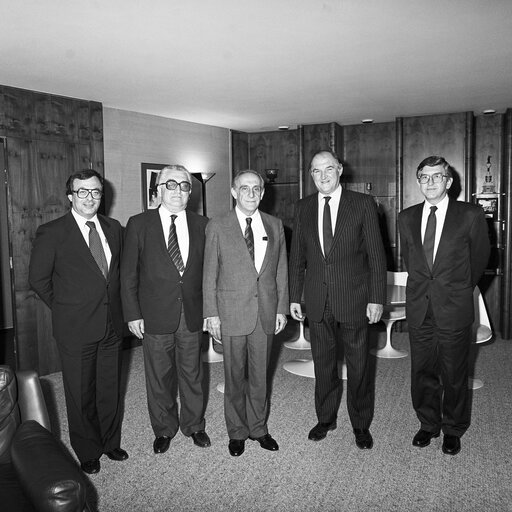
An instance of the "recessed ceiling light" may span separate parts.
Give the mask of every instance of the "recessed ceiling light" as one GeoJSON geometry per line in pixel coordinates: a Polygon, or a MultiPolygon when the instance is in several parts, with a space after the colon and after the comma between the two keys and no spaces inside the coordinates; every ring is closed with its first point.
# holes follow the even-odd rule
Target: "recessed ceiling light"
{"type": "Polygon", "coordinates": [[[491,115],[496,113],[496,110],[492,109],[485,109],[487,110],[483,110],[483,114],[486,115],[491,115]]]}
{"type": "Polygon", "coordinates": [[[371,124],[375,121],[372,119],[363,119],[361,122],[364,124],[371,124]]]}

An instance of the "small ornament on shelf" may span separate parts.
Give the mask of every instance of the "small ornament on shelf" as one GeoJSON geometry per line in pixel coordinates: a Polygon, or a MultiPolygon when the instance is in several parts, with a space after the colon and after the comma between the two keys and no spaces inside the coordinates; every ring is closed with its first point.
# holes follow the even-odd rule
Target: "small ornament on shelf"
{"type": "Polygon", "coordinates": [[[493,181],[493,177],[491,171],[491,155],[488,155],[487,160],[486,166],[487,168],[487,174],[485,175],[483,188],[482,189],[482,194],[494,194],[495,192],[495,185],[493,181]]]}
{"type": "Polygon", "coordinates": [[[279,170],[277,169],[266,169],[265,172],[267,178],[269,183],[271,184],[274,183],[278,175],[279,170]]]}

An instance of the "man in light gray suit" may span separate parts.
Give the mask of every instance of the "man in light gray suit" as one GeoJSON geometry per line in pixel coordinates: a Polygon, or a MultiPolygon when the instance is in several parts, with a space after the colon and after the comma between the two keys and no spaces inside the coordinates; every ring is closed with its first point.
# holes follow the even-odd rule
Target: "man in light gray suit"
{"type": "Polygon", "coordinates": [[[237,173],[233,180],[231,194],[236,200],[236,208],[224,216],[212,219],[206,228],[206,237],[203,282],[203,313],[207,321],[207,329],[214,338],[222,341],[224,353],[225,391],[224,401],[226,422],[229,438],[229,453],[233,456],[240,456],[244,451],[246,438],[257,440],[263,449],[274,451],[278,449],[278,445],[268,432],[267,424],[268,408],[267,383],[267,372],[273,337],[285,328],[288,305],[287,255],[283,226],[281,220],[259,211],[258,207],[264,193],[264,180],[256,171],[248,170],[237,173]]]}

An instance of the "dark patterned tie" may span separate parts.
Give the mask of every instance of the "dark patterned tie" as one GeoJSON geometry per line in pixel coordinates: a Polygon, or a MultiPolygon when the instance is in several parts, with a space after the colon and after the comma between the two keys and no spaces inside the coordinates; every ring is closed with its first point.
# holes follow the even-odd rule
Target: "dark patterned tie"
{"type": "Polygon", "coordinates": [[[429,215],[427,221],[423,244],[423,247],[425,254],[430,270],[432,270],[434,258],[434,250],[436,227],[436,217],[435,213],[438,207],[435,206],[431,206],[430,209],[431,210],[429,215]]]}
{"type": "Polygon", "coordinates": [[[108,272],[108,266],[104,250],[100,238],[99,234],[93,221],[87,221],[86,224],[90,229],[89,234],[89,248],[98,266],[106,279],[108,272]]]}
{"type": "Polygon", "coordinates": [[[331,197],[326,195],[325,200],[323,216],[323,237],[324,251],[324,255],[326,258],[331,249],[333,242],[333,236],[331,218],[331,214],[329,202],[331,197]]]}
{"type": "Polygon", "coordinates": [[[169,229],[168,244],[168,252],[174,264],[179,272],[182,273],[184,272],[184,265],[178,243],[175,222],[177,215],[172,214],[171,217],[171,224],[169,229]]]}
{"type": "Polygon", "coordinates": [[[248,250],[252,260],[254,261],[254,239],[253,232],[251,226],[252,218],[248,217],[246,220],[247,225],[244,234],[244,236],[248,250]]]}

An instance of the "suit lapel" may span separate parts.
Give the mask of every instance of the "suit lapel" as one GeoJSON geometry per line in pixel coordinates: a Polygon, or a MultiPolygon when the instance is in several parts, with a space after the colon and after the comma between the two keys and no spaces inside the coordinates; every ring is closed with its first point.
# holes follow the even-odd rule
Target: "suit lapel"
{"type": "Polygon", "coordinates": [[[114,235],[111,222],[107,218],[98,215],[98,219],[108,244],[111,254],[111,261],[109,266],[107,279],[110,275],[111,269],[114,268],[117,263],[118,257],[119,259],[120,249],[119,244],[117,239],[114,235]]]}
{"type": "Polygon", "coordinates": [[[449,201],[445,219],[438,246],[434,262],[434,269],[438,266],[441,261],[448,261],[448,256],[443,255],[448,249],[451,242],[455,237],[457,232],[460,227],[460,222],[457,209],[457,205],[455,200],[449,199],[449,201]]]}
{"type": "Polygon", "coordinates": [[[236,251],[242,255],[242,257],[246,259],[248,264],[250,264],[256,274],[256,268],[250,256],[243,233],[242,233],[240,225],[238,218],[234,209],[230,213],[228,220],[228,225],[230,232],[235,233],[235,235],[233,238],[233,242],[235,246],[236,251]]]}
{"type": "Polygon", "coordinates": [[[103,277],[104,277],[90,250],[78,225],[71,212],[69,212],[68,217],[69,233],[68,242],[70,246],[76,248],[78,252],[83,258],[84,262],[90,267],[92,271],[96,272],[103,277]]]}
{"type": "Polygon", "coordinates": [[[259,274],[262,274],[268,263],[269,262],[270,254],[273,254],[273,248],[275,243],[276,243],[272,227],[267,217],[261,211],[260,213],[261,217],[266,234],[267,238],[267,241],[265,249],[265,253],[264,257],[259,274]]]}
{"type": "Polygon", "coordinates": [[[193,263],[196,260],[203,257],[200,250],[202,246],[200,243],[201,238],[201,234],[198,228],[198,224],[193,216],[189,214],[188,210],[186,210],[187,225],[188,229],[189,237],[189,248],[188,257],[185,269],[185,272],[193,263]]]}
{"type": "Polygon", "coordinates": [[[423,259],[422,259],[424,267],[428,270],[429,268],[427,260],[425,254],[423,250],[422,237],[421,229],[422,215],[424,203],[419,203],[414,209],[411,213],[411,233],[413,244],[420,248],[423,259]]]}
{"type": "MultiPolygon", "coordinates": [[[[167,249],[167,242],[164,234],[162,222],[160,216],[159,210],[163,206],[159,206],[157,209],[148,210],[150,214],[147,219],[148,223],[147,227],[148,231],[148,239],[152,243],[156,242],[158,250],[164,255],[172,269],[179,274],[179,273],[167,249]]],[[[188,219],[187,217],[187,226],[189,226],[188,219]]],[[[189,228],[189,238],[190,236],[190,226],[189,228]]],[[[169,211],[169,217],[171,214],[169,211]]]]}
{"type": "Polygon", "coordinates": [[[346,190],[342,190],[337,214],[336,219],[336,223],[334,232],[333,243],[331,249],[339,242],[342,233],[344,229],[351,214],[351,210],[350,205],[351,201],[350,199],[350,195],[346,190]]]}
{"type": "Polygon", "coordinates": [[[310,237],[315,243],[319,252],[323,254],[322,248],[320,242],[319,232],[318,227],[318,203],[319,197],[317,192],[316,194],[312,195],[310,200],[305,204],[304,211],[304,216],[307,222],[304,227],[304,229],[308,228],[311,229],[310,237]]]}

